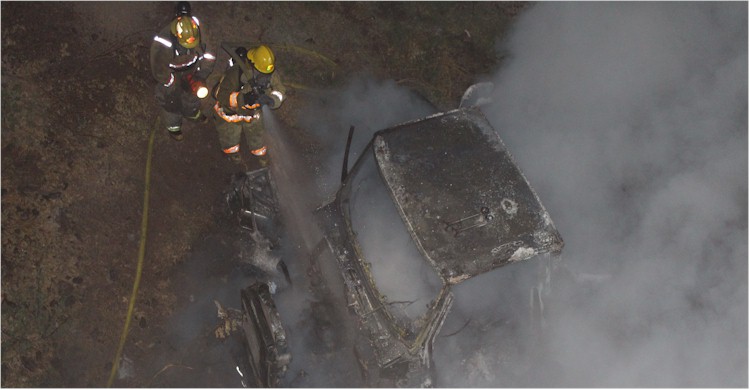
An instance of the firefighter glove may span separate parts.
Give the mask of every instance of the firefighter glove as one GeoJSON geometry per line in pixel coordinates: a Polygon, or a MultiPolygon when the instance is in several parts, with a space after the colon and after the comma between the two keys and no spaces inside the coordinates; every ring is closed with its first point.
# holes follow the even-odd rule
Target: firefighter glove
{"type": "Polygon", "coordinates": [[[244,101],[245,105],[252,105],[258,103],[258,95],[253,91],[244,94],[244,101]]]}
{"type": "Polygon", "coordinates": [[[274,100],[270,97],[269,96],[264,94],[265,95],[261,95],[258,99],[258,103],[262,105],[263,106],[273,106],[274,104],[274,100]]]}

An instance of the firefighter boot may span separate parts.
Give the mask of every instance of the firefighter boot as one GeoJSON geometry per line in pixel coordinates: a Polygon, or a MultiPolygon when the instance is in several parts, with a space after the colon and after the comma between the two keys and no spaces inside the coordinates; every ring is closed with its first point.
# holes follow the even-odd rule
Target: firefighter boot
{"type": "Polygon", "coordinates": [[[269,162],[269,159],[266,146],[262,146],[262,147],[251,151],[251,153],[259,163],[260,167],[262,168],[267,166],[269,162]]]}
{"type": "Polygon", "coordinates": [[[239,164],[243,161],[242,160],[239,152],[234,152],[236,153],[231,153],[227,154],[228,160],[232,162],[232,163],[239,164]]]}
{"type": "Polygon", "coordinates": [[[196,122],[203,123],[207,123],[208,119],[206,115],[204,115],[202,111],[198,111],[192,116],[187,119],[189,119],[196,122]]]}
{"type": "Polygon", "coordinates": [[[265,154],[261,156],[258,156],[258,160],[261,168],[267,167],[268,166],[270,162],[270,158],[268,154],[268,153],[265,154]]]}
{"type": "Polygon", "coordinates": [[[183,139],[183,135],[180,127],[178,126],[176,127],[167,127],[168,132],[172,139],[176,141],[182,141],[183,139]]]}

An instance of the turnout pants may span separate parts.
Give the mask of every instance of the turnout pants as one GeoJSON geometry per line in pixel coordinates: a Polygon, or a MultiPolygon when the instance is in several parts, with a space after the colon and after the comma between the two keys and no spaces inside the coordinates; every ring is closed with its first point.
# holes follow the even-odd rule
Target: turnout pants
{"type": "Polygon", "coordinates": [[[185,92],[178,89],[177,91],[170,93],[166,93],[162,90],[157,92],[156,98],[163,109],[161,119],[164,126],[171,132],[177,132],[181,131],[182,119],[185,118],[196,120],[200,117],[200,111],[201,103],[200,99],[193,95],[185,92]]]}
{"type": "Polygon", "coordinates": [[[224,153],[228,155],[239,152],[242,135],[244,133],[247,146],[250,152],[257,156],[261,156],[265,154],[263,139],[265,129],[263,123],[262,118],[255,119],[248,123],[243,121],[237,122],[228,122],[215,114],[215,120],[220,145],[224,153]]]}

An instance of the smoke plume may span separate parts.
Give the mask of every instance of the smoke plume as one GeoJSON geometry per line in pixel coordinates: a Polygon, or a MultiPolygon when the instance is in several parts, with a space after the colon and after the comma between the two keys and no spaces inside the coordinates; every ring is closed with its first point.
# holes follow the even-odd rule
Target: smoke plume
{"type": "MultiPolygon", "coordinates": [[[[478,385],[639,386],[747,386],[747,258],[747,112],[747,4],[737,3],[541,3],[523,14],[501,48],[508,57],[494,78],[493,103],[483,109],[543,201],[566,242],[563,261],[570,277],[552,283],[557,293],[548,314],[549,345],[531,372],[510,381],[500,373],[482,376],[478,385]]],[[[461,386],[461,378],[450,383],[461,386]]]]}
{"type": "MultiPolygon", "coordinates": [[[[568,387],[747,386],[747,257],[747,105],[747,5],[743,3],[539,3],[527,10],[499,46],[505,57],[501,67],[491,78],[495,86],[491,103],[482,108],[545,205],[565,241],[562,260],[539,258],[501,268],[468,281],[454,288],[455,303],[434,346],[438,385],[451,387],[562,386],[568,387]],[[557,262],[550,284],[544,288],[544,323],[541,330],[534,327],[528,311],[539,276],[548,262],[557,262]]],[[[323,96],[300,125],[317,135],[326,152],[315,190],[321,199],[337,189],[348,126],[356,126],[350,166],[374,131],[433,113],[435,109],[396,83],[367,81],[366,77],[353,79],[345,88],[323,96]]]]}

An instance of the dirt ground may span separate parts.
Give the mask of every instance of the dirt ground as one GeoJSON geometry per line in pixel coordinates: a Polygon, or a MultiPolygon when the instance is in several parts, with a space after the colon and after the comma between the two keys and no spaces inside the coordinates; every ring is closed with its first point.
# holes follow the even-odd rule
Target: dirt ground
{"type": "MultiPolygon", "coordinates": [[[[2,387],[105,387],[123,326],[135,276],[140,242],[148,140],[159,112],[153,97],[154,82],[149,71],[149,49],[153,35],[171,20],[174,2],[2,2],[2,387]]],[[[501,59],[494,46],[513,19],[528,5],[514,2],[230,2],[192,2],[193,12],[206,28],[209,44],[218,55],[216,74],[224,69],[228,55],[218,48],[221,41],[261,41],[270,43],[289,88],[289,99],[278,112],[280,121],[297,133],[298,150],[315,150],[317,142],[295,124],[310,91],[341,87],[352,75],[364,73],[412,88],[439,108],[454,108],[467,86],[495,69],[501,59]]],[[[223,159],[212,123],[184,123],[185,141],[176,144],[162,128],[156,131],[151,174],[149,218],[145,264],[125,353],[131,360],[158,350],[177,368],[185,352],[167,346],[173,313],[193,297],[185,297],[185,283],[204,283],[200,278],[222,280],[222,270],[205,261],[198,270],[189,259],[203,255],[220,256],[223,251],[208,244],[223,217],[222,196],[236,167],[223,159]]],[[[219,382],[155,382],[157,371],[116,381],[115,386],[225,386],[219,382]]]]}

